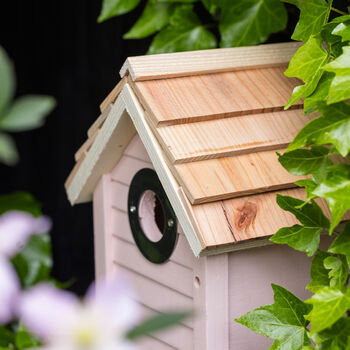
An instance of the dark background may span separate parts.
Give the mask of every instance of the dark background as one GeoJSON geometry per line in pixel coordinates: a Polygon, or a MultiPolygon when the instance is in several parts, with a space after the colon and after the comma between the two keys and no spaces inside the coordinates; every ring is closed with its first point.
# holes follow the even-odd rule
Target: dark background
{"type": "MultiPolygon", "coordinates": [[[[34,93],[52,95],[57,99],[57,107],[47,120],[44,127],[30,132],[14,134],[21,158],[19,165],[12,168],[0,165],[0,194],[20,190],[30,191],[42,203],[44,212],[52,218],[54,223],[52,234],[54,261],[53,276],[62,281],[75,279],[71,289],[80,294],[84,292],[94,278],[92,204],[83,204],[71,207],[67,199],[63,184],[74,164],[74,154],[86,138],[86,131],[99,114],[98,106],[119,80],[118,72],[126,56],[144,54],[147,50],[149,40],[123,41],[122,36],[132,25],[142,10],[142,6],[132,13],[97,24],[96,20],[100,11],[102,0],[7,0],[0,2],[0,45],[3,46],[15,63],[18,83],[17,95],[34,93]]],[[[271,41],[283,41],[288,39],[288,32],[272,36],[271,41]]],[[[290,21],[289,28],[293,28],[297,16],[290,21]]],[[[344,7],[347,0],[337,2],[344,7]]]]}

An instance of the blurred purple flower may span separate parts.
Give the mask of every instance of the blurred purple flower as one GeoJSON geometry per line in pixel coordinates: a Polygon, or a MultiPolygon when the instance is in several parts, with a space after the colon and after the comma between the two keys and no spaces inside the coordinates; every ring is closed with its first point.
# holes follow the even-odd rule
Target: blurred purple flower
{"type": "Polygon", "coordinates": [[[112,282],[100,283],[95,294],[93,286],[82,303],[73,295],[69,292],[58,290],[49,285],[39,285],[24,293],[20,303],[18,313],[25,326],[44,341],[46,345],[43,349],[50,350],[78,350],[82,349],[97,350],[127,350],[136,349],[133,345],[125,340],[125,334],[138,320],[138,309],[135,302],[130,297],[130,290],[126,282],[118,277],[112,282]]]}
{"type": "Polygon", "coordinates": [[[49,231],[51,227],[51,220],[46,217],[41,217],[37,218],[28,213],[19,211],[10,211],[0,216],[0,256],[10,257],[17,253],[24,245],[31,235],[44,233],[49,231]]]}
{"type": "Polygon", "coordinates": [[[0,324],[4,324],[10,321],[14,313],[14,309],[20,292],[20,285],[15,271],[12,265],[5,258],[0,256],[0,324]]]}

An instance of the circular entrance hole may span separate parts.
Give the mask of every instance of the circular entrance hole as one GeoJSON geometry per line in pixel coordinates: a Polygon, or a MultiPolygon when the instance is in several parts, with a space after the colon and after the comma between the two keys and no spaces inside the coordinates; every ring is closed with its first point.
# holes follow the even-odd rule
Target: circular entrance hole
{"type": "Polygon", "coordinates": [[[165,216],[163,208],[161,203],[158,197],[154,192],[150,190],[146,190],[142,195],[139,202],[138,212],[139,216],[139,221],[142,229],[144,233],[150,241],[154,242],[158,242],[162,239],[165,228],[165,216]]]}

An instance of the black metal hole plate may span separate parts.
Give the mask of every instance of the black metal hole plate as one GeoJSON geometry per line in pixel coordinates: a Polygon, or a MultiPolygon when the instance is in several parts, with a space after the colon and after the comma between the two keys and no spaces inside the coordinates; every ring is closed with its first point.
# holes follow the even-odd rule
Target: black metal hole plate
{"type": "Polygon", "coordinates": [[[129,221],[132,233],[137,246],[146,259],[154,263],[159,264],[164,262],[169,259],[175,247],[177,239],[177,220],[175,214],[155,171],[149,168],[145,168],[138,171],[133,178],[129,188],[128,201],[128,211],[129,221]],[[148,190],[153,191],[158,198],[163,210],[165,226],[162,238],[156,242],[151,241],[146,235],[141,226],[139,218],[139,205],[141,197],[148,190]]]}

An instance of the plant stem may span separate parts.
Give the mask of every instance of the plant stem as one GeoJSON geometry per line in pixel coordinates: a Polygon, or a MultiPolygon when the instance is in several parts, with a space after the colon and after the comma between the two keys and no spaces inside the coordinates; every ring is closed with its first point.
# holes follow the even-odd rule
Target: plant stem
{"type": "Polygon", "coordinates": [[[331,7],[331,10],[338,13],[342,15],[347,15],[347,13],[343,11],[337,9],[333,7],[331,7]]]}

